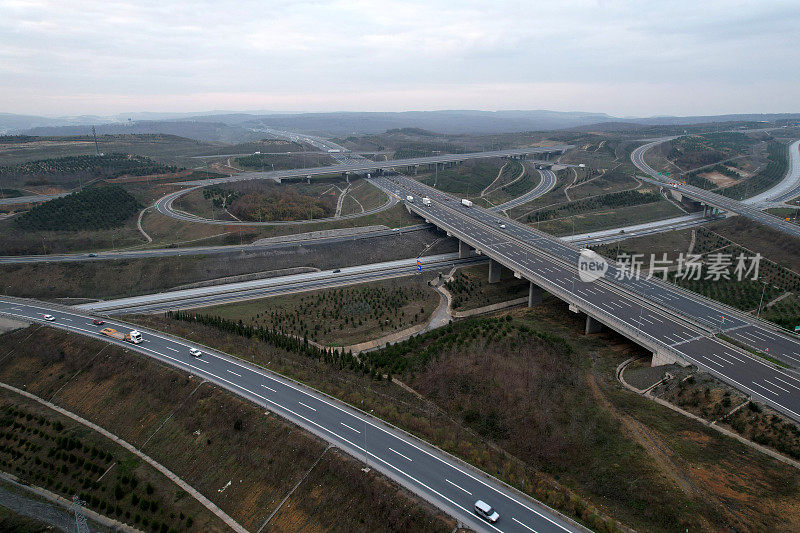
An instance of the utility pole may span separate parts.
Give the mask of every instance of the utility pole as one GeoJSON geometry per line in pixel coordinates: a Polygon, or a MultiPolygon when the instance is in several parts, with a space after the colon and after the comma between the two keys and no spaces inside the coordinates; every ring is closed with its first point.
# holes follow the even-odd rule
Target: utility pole
{"type": "Polygon", "coordinates": [[[96,135],[96,131],[95,126],[92,126],[92,132],[94,140],[95,150],[95,155],[100,158],[100,154],[96,135]]]}
{"type": "Polygon", "coordinates": [[[762,281],[763,284],[762,293],[757,313],[757,318],[760,317],[760,312],[762,307],[766,286],[766,282],[762,281]]]}
{"type": "Polygon", "coordinates": [[[79,499],[78,495],[74,495],[72,501],[73,502],[69,509],[75,514],[76,533],[90,533],[86,517],[83,511],[83,507],[86,503],[79,499]]]}

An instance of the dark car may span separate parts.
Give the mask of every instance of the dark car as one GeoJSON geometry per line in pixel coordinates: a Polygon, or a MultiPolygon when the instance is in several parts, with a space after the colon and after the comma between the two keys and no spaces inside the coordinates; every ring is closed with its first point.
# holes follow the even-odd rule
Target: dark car
{"type": "Polygon", "coordinates": [[[104,321],[100,319],[93,319],[92,323],[95,325],[104,325],[104,321]]]}

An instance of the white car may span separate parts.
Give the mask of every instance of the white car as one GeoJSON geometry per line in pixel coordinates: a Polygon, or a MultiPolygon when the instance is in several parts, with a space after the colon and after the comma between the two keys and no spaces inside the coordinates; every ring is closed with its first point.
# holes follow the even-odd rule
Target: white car
{"type": "Polygon", "coordinates": [[[189,353],[194,357],[199,357],[203,354],[202,353],[199,349],[193,347],[189,349],[189,353]]]}
{"type": "Polygon", "coordinates": [[[475,501],[475,512],[478,516],[491,523],[495,523],[499,520],[500,516],[490,505],[486,503],[481,500],[475,501]]]}
{"type": "Polygon", "coordinates": [[[53,315],[47,314],[43,316],[43,318],[48,321],[55,321],[55,317],[53,315]]]}
{"type": "Polygon", "coordinates": [[[506,225],[504,224],[500,224],[500,228],[503,229],[507,228],[506,227],[506,225]]]}

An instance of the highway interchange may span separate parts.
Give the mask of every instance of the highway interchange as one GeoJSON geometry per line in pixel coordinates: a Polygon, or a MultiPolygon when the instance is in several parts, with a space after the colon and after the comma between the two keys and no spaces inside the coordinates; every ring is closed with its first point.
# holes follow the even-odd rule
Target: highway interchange
{"type": "MultiPolygon", "coordinates": [[[[781,369],[714,336],[720,333],[795,366],[800,366],[800,343],[777,328],[723,305],[655,280],[612,280],[618,269],[612,264],[604,280],[587,284],[575,276],[578,250],[558,239],[493,214],[535,199],[555,187],[555,173],[541,169],[542,181],[524,196],[487,210],[461,207],[456,199],[402,176],[372,178],[374,183],[389,192],[391,205],[408,195],[432,197],[434,205],[423,207],[418,200],[407,206],[434,224],[483,251],[482,255],[459,260],[453,254],[423,258],[427,270],[495,258],[525,278],[643,345],[673,353],[800,421],[800,381],[793,369],[781,369]],[[508,226],[499,229],[500,219],[508,226]]],[[[368,456],[370,464],[476,529],[504,531],[578,531],[580,527],[423,443],[360,412],[281,377],[205,347],[199,360],[188,355],[189,341],[146,329],[144,345],[120,344],[214,382],[297,423],[356,456],[368,456]],[[476,520],[470,508],[478,496],[496,506],[503,519],[496,527],[476,520]]],[[[67,308],[55,305],[0,297],[0,313],[41,323],[45,314],[55,315],[55,327],[115,342],[98,334],[90,319],[98,313],[151,312],[178,307],[195,307],[407,275],[413,259],[323,272],[166,293],[67,308]]],[[[247,250],[297,246],[297,242],[251,245],[108,252],[89,258],[84,254],[0,258],[0,262],[76,261],[191,254],[229,253],[233,248],[247,250]]],[[[783,202],[800,189],[797,143],[793,143],[790,173],[759,202],[783,202]]],[[[696,225],[704,219],[697,214],[633,227],[623,237],[696,225]]],[[[413,229],[385,230],[364,235],[321,238],[312,242],[334,242],[421,229],[428,224],[413,229]]],[[[603,242],[621,237],[618,229],[575,237],[575,241],[603,242]]],[[[649,174],[644,155],[649,147],[668,139],[661,139],[635,150],[631,160],[649,174]]],[[[135,327],[109,318],[108,325],[123,330],[135,327]]],[[[391,166],[410,166],[421,163],[390,161],[391,166]]],[[[454,160],[468,159],[467,154],[457,154],[454,160]]],[[[319,167],[328,173],[337,171],[333,167],[319,167]]],[[[300,169],[300,175],[308,175],[310,169],[300,169]]],[[[217,180],[197,182],[197,187],[217,180]]],[[[356,166],[348,159],[348,171],[356,166]]],[[[369,168],[380,166],[369,160],[369,168]]]]}
{"type": "Polygon", "coordinates": [[[579,250],[554,237],[476,207],[464,207],[456,199],[405,177],[376,179],[378,185],[399,196],[430,197],[433,203],[427,207],[418,202],[408,202],[409,207],[422,216],[518,274],[638,343],[658,352],[675,355],[704,369],[723,380],[771,405],[796,420],[800,420],[800,381],[793,372],[782,369],[719,339],[702,326],[719,324],[718,328],[742,343],[762,349],[769,347],[771,356],[787,359],[795,366],[800,360],[800,343],[777,329],[755,321],[704,298],[655,280],[635,279],[616,281],[617,268],[612,264],[603,279],[595,282],[582,282],[575,273],[579,250]],[[507,225],[506,230],[499,227],[501,221],[507,225]]]}

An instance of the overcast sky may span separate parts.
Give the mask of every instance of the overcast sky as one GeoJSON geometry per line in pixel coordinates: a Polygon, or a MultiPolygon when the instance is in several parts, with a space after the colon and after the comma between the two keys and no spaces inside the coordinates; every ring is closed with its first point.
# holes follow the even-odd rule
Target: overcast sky
{"type": "Polygon", "coordinates": [[[528,1],[469,0],[337,1],[316,0],[175,2],[169,0],[126,2],[0,0],[0,112],[52,115],[105,114],[138,111],[268,110],[289,111],[476,109],[539,109],[606,112],[618,116],[674,115],[800,111],[800,5],[797,0],[783,1],[528,1]]]}

